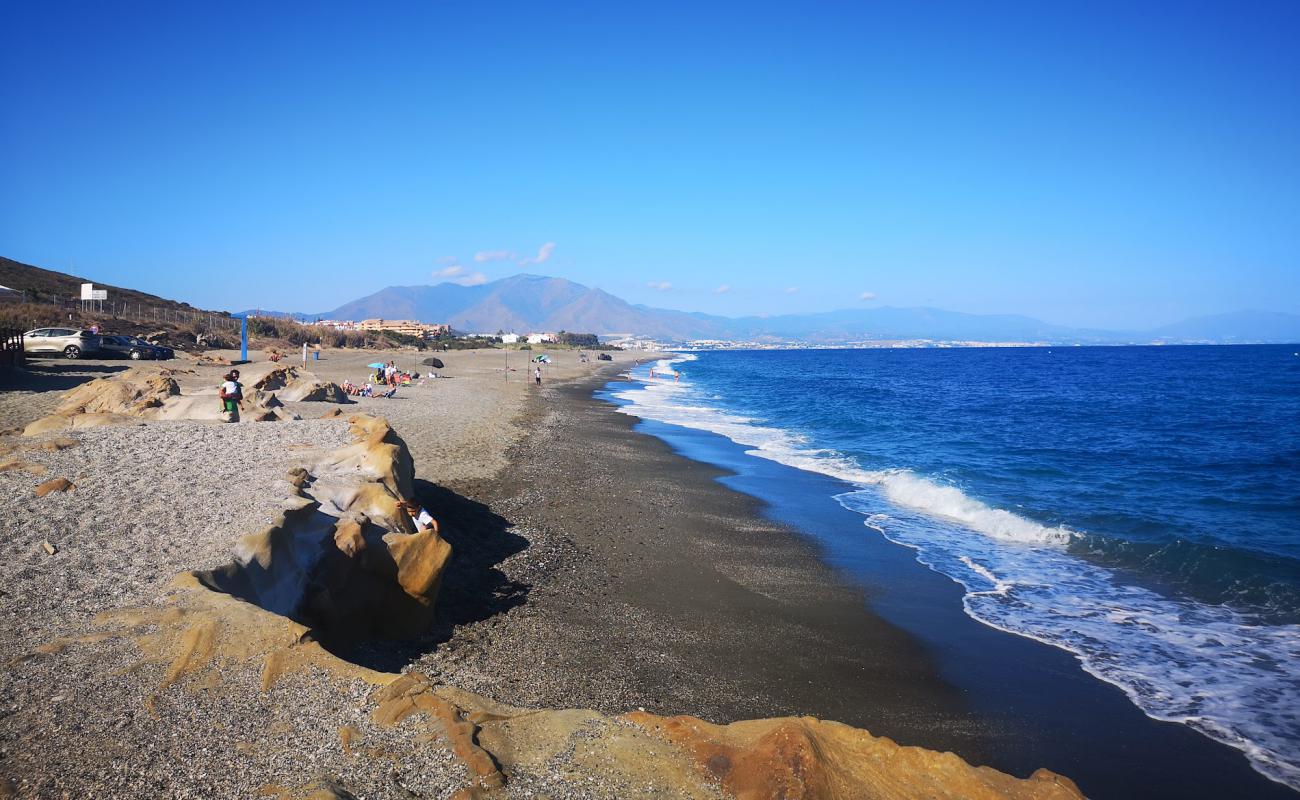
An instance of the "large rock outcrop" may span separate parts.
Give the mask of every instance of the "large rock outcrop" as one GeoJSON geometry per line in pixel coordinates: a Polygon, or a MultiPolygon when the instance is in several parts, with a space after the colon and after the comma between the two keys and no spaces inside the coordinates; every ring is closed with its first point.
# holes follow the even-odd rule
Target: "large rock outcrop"
{"type": "Polygon", "coordinates": [[[413,463],[407,447],[383,418],[357,414],[349,420],[353,443],[321,457],[310,465],[296,469],[286,478],[298,491],[271,526],[236,540],[234,563],[195,576],[204,585],[254,603],[273,612],[312,624],[324,636],[344,641],[375,636],[416,637],[431,626],[442,573],[451,554],[451,546],[432,528],[418,532],[404,504],[412,499],[413,463]]]}
{"type": "MultiPolygon", "coordinates": [[[[219,422],[226,420],[216,388],[184,395],[175,377],[177,372],[166,368],[155,371],[142,366],[79,385],[67,392],[54,413],[30,423],[22,431],[26,437],[54,431],[72,430],[103,425],[126,424],[143,420],[189,420],[219,422]]],[[[257,392],[242,405],[241,418],[256,421],[274,421],[298,418],[282,408],[273,394],[257,392]]]]}
{"type": "Polygon", "coordinates": [[[316,402],[351,403],[352,401],[338,384],[320,379],[310,371],[294,366],[285,365],[273,368],[253,383],[254,389],[264,392],[275,391],[282,400],[289,402],[311,401],[316,402]]]}

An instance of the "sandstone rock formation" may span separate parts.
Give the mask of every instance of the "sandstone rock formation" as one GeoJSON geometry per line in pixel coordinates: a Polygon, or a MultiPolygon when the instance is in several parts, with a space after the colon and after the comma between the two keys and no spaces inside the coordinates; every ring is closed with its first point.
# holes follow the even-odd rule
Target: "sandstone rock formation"
{"type": "Polygon", "coordinates": [[[65,478],[53,478],[38,485],[35,489],[35,493],[37,497],[44,497],[54,492],[65,492],[73,490],[76,488],[74,484],[65,478]]]}
{"type": "Polygon", "coordinates": [[[770,797],[851,800],[858,798],[888,798],[900,800],[992,800],[996,798],[1060,798],[1080,796],[1072,781],[1042,769],[1023,781],[986,767],[972,767],[956,755],[897,745],[893,741],[835,722],[806,717],[751,720],[718,726],[689,716],[666,718],[635,711],[624,718],[684,749],[700,773],[713,779],[738,800],[757,800],[770,797]]]}
{"type": "MultiPolygon", "coordinates": [[[[73,430],[103,425],[128,424],[142,420],[178,420],[221,421],[225,419],[216,388],[192,394],[182,394],[174,370],[137,367],[83,384],[67,392],[54,413],[30,423],[23,430],[24,436],[34,436],[52,431],[73,430]]],[[[243,417],[256,421],[270,421],[299,418],[285,410],[272,394],[246,398],[242,412],[243,417]]]]}
{"type": "Polygon", "coordinates": [[[256,390],[265,392],[272,391],[279,392],[282,400],[290,402],[308,401],[342,403],[352,403],[350,399],[338,384],[322,380],[307,370],[294,366],[276,366],[255,381],[253,385],[256,390]]]}
{"type": "Polygon", "coordinates": [[[237,540],[234,564],[196,576],[205,585],[249,601],[278,614],[310,622],[325,635],[343,640],[375,636],[403,637],[419,635],[431,625],[440,579],[452,548],[435,530],[417,532],[403,504],[412,498],[413,463],[404,443],[382,418],[358,414],[349,420],[354,443],[324,456],[309,467],[295,469],[285,477],[298,493],[268,528],[237,540]]]}

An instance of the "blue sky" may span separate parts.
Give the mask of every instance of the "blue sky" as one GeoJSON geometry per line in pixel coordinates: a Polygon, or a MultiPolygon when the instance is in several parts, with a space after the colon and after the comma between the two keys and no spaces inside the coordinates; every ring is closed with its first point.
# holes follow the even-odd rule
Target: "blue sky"
{"type": "Polygon", "coordinates": [[[764,4],[554,3],[30,3],[11,0],[0,7],[6,45],[0,53],[0,255],[217,308],[270,307],[316,313],[388,285],[431,283],[440,269],[463,281],[530,271],[596,285],[634,302],[727,314],[796,312],[879,304],[1027,314],[1062,324],[1142,328],[1194,315],[1252,308],[1300,312],[1300,18],[1300,3],[1037,2],[764,4]]]}

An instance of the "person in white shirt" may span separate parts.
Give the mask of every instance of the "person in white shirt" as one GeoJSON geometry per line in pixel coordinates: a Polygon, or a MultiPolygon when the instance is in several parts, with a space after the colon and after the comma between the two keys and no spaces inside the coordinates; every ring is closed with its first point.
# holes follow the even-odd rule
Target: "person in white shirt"
{"type": "Polygon", "coordinates": [[[222,404],[222,411],[231,422],[237,422],[239,418],[239,407],[242,401],[242,384],[238,381],[239,375],[238,370],[233,370],[223,377],[225,378],[219,389],[219,394],[222,404]]]}
{"type": "Polygon", "coordinates": [[[415,526],[417,532],[431,529],[435,534],[440,532],[438,523],[425,508],[416,502],[412,501],[407,501],[403,503],[415,526]]]}

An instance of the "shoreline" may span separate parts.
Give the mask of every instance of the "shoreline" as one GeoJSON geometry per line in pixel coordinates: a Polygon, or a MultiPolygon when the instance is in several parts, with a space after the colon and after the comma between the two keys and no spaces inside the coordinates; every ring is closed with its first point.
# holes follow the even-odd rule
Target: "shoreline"
{"type": "MultiPolygon", "coordinates": [[[[1073,777],[1032,747],[1009,760],[1004,749],[1025,731],[1007,728],[952,674],[941,647],[879,609],[891,587],[858,581],[816,534],[817,515],[781,516],[761,492],[746,490],[746,471],[691,458],[594,394],[630,365],[556,364],[543,389],[509,379],[478,353],[457,355],[448,371],[458,378],[402,390],[397,401],[372,400],[343,409],[388,415],[416,461],[414,495],[434,511],[455,554],[443,573],[435,626],[424,636],[401,642],[375,641],[335,651],[335,668],[423,672],[449,692],[535,709],[591,709],[614,717],[639,709],[662,715],[686,714],[718,723],[809,715],[861,728],[904,744],[947,751],[1023,778],[1043,767],[1073,777]]],[[[46,789],[194,787],[217,765],[245,765],[221,787],[223,796],[302,778],[305,767],[282,767],[284,754],[307,753],[364,786],[385,779],[377,764],[354,762],[340,725],[406,753],[408,775],[422,770],[430,786],[455,782],[438,750],[412,750],[366,720],[369,693],[354,679],[309,672],[288,677],[268,694],[259,662],[245,662],[172,686],[165,660],[137,660],[135,645],[93,633],[36,656],[41,637],[83,632],[92,613],[132,613],[123,603],[170,603],[148,586],[136,600],[118,596],[114,576],[93,567],[95,554],[111,543],[152,584],[229,552],[223,536],[254,528],[254,521],[204,520],[211,503],[180,504],[175,520],[158,513],[136,519],[126,499],[115,529],[86,520],[78,537],[57,540],[58,556],[40,550],[41,523],[29,524],[12,546],[11,593],[0,598],[10,612],[27,586],[80,616],[22,634],[7,625],[4,639],[20,658],[0,689],[16,713],[0,729],[0,778],[30,776],[46,789]],[[171,540],[188,541],[194,528],[218,533],[202,557],[170,548],[171,540]],[[272,730],[276,744],[267,753],[248,749],[261,731],[272,730]],[[159,544],[175,558],[154,575],[159,544]],[[118,743],[148,742],[150,755],[133,754],[118,743]],[[183,776],[166,771],[178,758],[189,765],[183,776]],[[344,707],[331,704],[340,689],[354,699],[344,707]],[[79,689],[63,692],[70,675],[79,689]]],[[[143,481],[169,486],[167,475],[196,473],[214,481],[204,497],[220,497],[221,479],[188,452],[225,452],[234,471],[241,453],[257,447],[265,474],[240,474],[235,500],[257,497],[262,505],[279,503],[281,461],[309,445],[298,432],[319,429],[319,448],[341,433],[343,422],[313,422],[331,403],[292,403],[309,421],[220,425],[167,422],[75,433],[71,450],[30,450],[33,461],[69,471],[79,464],[100,481],[147,454],[142,442],[201,442],[172,449],[175,462],[141,461],[143,481]]],[[[75,517],[76,492],[53,501],[30,498],[36,478],[12,472],[5,478],[15,504],[44,521],[54,501],[75,517]]],[[[327,378],[357,372],[360,354],[334,354],[311,368],[327,378]]],[[[907,566],[886,564],[903,582],[927,572],[899,547],[881,543],[907,566]]],[[[216,368],[202,367],[185,386],[203,386],[216,368]]],[[[13,396],[11,414],[28,415],[29,398],[13,396]]],[[[1078,759],[1086,765],[1100,756],[1085,749],[1078,759]]],[[[1164,762],[1148,766],[1148,776],[1171,768],[1164,762]]]]}
{"type": "MultiPolygon", "coordinates": [[[[1241,751],[1208,738],[1185,724],[1149,718],[1122,690],[1085,672],[1073,653],[990,627],[964,614],[961,586],[916,561],[912,551],[864,528],[861,516],[840,506],[833,496],[851,488],[840,480],[746,455],[746,448],[716,434],[669,425],[614,412],[614,400],[597,398],[613,415],[627,419],[629,432],[669,448],[675,456],[718,469],[719,490],[743,492],[763,519],[805,540],[814,556],[831,567],[836,578],[864,593],[863,612],[894,625],[926,653],[948,690],[962,699],[956,730],[946,731],[948,740],[913,739],[902,742],[935,749],[949,749],[968,760],[1020,776],[1039,766],[1070,776],[1089,797],[1125,797],[1139,787],[1143,797],[1214,798],[1243,793],[1262,798],[1295,798],[1300,794],[1254,770],[1241,751]]],[[[839,720],[877,731],[865,712],[839,720]]],[[[946,704],[920,713],[952,713],[946,704]]]]}
{"type": "MultiPolygon", "coordinates": [[[[451,630],[446,644],[412,662],[411,668],[440,673],[448,681],[507,703],[530,706],[578,705],[612,713],[638,707],[659,714],[691,714],[717,723],[759,717],[810,715],[858,726],[900,742],[950,751],[961,742],[948,731],[961,723],[961,701],[914,638],[867,610],[863,591],[842,581],[798,532],[762,518],[760,501],[716,483],[726,472],[675,454],[665,443],[633,432],[634,421],[591,395],[610,378],[597,376],[552,387],[526,401],[525,419],[543,420],[512,452],[513,469],[479,500],[509,522],[503,534],[502,550],[519,547],[499,565],[505,587],[526,587],[527,596],[504,613],[451,630]]],[[[454,578],[445,604],[459,607],[454,578]]]]}

